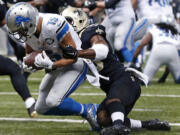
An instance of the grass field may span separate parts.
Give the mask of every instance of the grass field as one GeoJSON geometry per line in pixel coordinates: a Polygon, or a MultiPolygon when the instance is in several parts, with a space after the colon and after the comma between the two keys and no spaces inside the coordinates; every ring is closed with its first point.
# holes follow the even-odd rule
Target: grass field
{"type": "MultiPolygon", "coordinates": [[[[39,114],[38,119],[31,119],[35,121],[30,121],[24,104],[21,99],[14,91],[11,84],[8,76],[0,76],[0,130],[0,135],[98,135],[98,134],[89,130],[89,126],[87,123],[83,123],[81,117],[71,116],[70,117],[54,116],[49,117],[40,115],[39,114]],[[73,122],[69,122],[66,120],[64,120],[68,122],[62,122],[63,119],[77,120],[73,122]],[[55,120],[56,122],[51,121],[55,120]]],[[[130,134],[135,135],[180,135],[180,85],[174,84],[171,76],[169,76],[165,84],[158,84],[156,80],[162,73],[162,71],[159,71],[151,85],[148,88],[142,87],[142,95],[136,104],[133,111],[130,113],[130,117],[135,119],[146,120],[157,118],[161,120],[166,120],[173,124],[177,124],[176,126],[172,126],[172,130],[168,132],[140,130],[135,132],[135,131],[130,134]]],[[[100,89],[90,86],[86,81],[71,97],[78,101],[82,103],[100,103],[104,96],[100,89]]],[[[31,75],[29,79],[28,84],[33,96],[37,98],[38,87],[41,79],[44,73],[41,71],[31,75]]]]}

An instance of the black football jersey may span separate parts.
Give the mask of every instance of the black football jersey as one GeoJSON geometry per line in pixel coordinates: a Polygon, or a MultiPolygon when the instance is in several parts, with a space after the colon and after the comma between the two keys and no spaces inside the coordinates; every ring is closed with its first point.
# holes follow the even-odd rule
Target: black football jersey
{"type": "MultiPolygon", "coordinates": [[[[111,46],[109,45],[109,52],[107,58],[101,61],[103,65],[102,69],[98,72],[102,75],[107,76],[105,77],[110,77],[112,79],[116,79],[116,77],[117,77],[123,72],[125,68],[124,68],[123,64],[120,63],[117,58],[113,53],[111,46]]],[[[86,49],[91,48],[91,46],[90,42],[91,38],[95,35],[101,35],[105,39],[108,44],[109,44],[107,40],[106,37],[105,27],[101,25],[97,24],[93,24],[93,25],[88,26],[83,32],[81,36],[82,45],[81,46],[82,49],[86,49]]]]}
{"type": "Polygon", "coordinates": [[[5,18],[6,10],[7,12],[7,7],[6,3],[2,0],[0,0],[0,21],[1,21],[5,18]]]}
{"type": "Polygon", "coordinates": [[[44,12],[49,13],[59,13],[59,9],[58,11],[59,7],[66,7],[68,5],[74,6],[73,5],[75,1],[76,0],[48,0],[47,5],[46,3],[43,7],[44,12]]]}

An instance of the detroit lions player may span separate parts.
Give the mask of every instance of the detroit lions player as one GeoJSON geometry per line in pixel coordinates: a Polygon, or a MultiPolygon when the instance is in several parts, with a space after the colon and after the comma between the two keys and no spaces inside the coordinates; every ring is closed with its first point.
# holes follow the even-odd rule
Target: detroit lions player
{"type": "MultiPolygon", "coordinates": [[[[86,73],[88,68],[81,58],[76,60],[72,59],[66,59],[62,57],[61,59],[54,62],[50,60],[45,51],[43,51],[42,54],[37,55],[35,59],[35,66],[43,68],[48,70],[41,82],[39,89],[39,95],[35,107],[36,111],[41,114],[48,115],[80,115],[88,120],[89,120],[90,114],[95,113],[96,106],[92,104],[87,105],[85,104],[81,104],[68,97],[71,93],[75,91],[78,87],[85,79],[86,73]]],[[[39,14],[36,8],[25,2],[21,2],[12,6],[8,11],[6,15],[6,19],[7,25],[9,29],[12,34],[18,33],[22,37],[26,43],[26,53],[28,54],[36,50],[50,50],[61,55],[62,55],[61,47],[69,45],[75,48],[80,49],[81,42],[78,36],[74,31],[72,27],[66,22],[65,18],[59,15],[55,14],[39,14]]],[[[91,125],[92,121],[89,121],[91,125]]],[[[24,66],[27,67],[27,65],[24,66]]]]}
{"type": "Polygon", "coordinates": [[[148,26],[152,24],[158,23],[162,22],[164,17],[166,17],[170,19],[174,19],[173,11],[171,5],[169,4],[169,0],[132,0],[133,6],[135,8],[138,19],[138,22],[136,23],[136,27],[134,35],[134,40],[136,41],[142,39],[142,38],[145,34],[148,26]]]}
{"type": "Polygon", "coordinates": [[[111,47],[106,38],[105,28],[101,25],[96,24],[87,26],[89,25],[86,23],[87,18],[86,14],[81,10],[76,8],[70,8],[65,9],[61,14],[66,17],[70,22],[81,38],[82,42],[81,46],[84,50],[77,50],[69,46],[63,47],[63,53],[66,58],[72,58],[76,59],[78,57],[86,58],[91,59],[95,62],[98,68],[99,74],[101,75],[100,80],[100,88],[106,93],[106,97],[101,103],[97,113],[98,123],[103,127],[110,127],[102,129],[100,135],[111,135],[128,134],[131,130],[125,126],[132,128],[136,128],[159,129],[169,129],[169,126],[167,122],[161,122],[158,120],[153,120],[144,122],[137,120],[128,119],[127,116],[133,107],[137,99],[139,98],[141,91],[138,78],[135,75],[134,77],[133,72],[124,71],[126,70],[123,65],[119,62],[113,54],[111,47]],[[109,80],[104,80],[106,79],[101,77],[104,76],[109,77],[109,80]]]}
{"type": "Polygon", "coordinates": [[[149,77],[149,82],[153,79],[154,75],[157,71],[161,65],[166,65],[172,74],[173,78],[176,83],[180,83],[180,61],[177,48],[178,49],[180,45],[180,39],[179,35],[177,31],[172,25],[164,23],[158,23],[154,25],[151,25],[148,29],[147,33],[143,38],[139,46],[135,52],[133,60],[134,63],[135,61],[137,56],[143,47],[147,45],[152,39],[153,41],[153,45],[152,50],[144,69],[144,73],[149,77]]]}

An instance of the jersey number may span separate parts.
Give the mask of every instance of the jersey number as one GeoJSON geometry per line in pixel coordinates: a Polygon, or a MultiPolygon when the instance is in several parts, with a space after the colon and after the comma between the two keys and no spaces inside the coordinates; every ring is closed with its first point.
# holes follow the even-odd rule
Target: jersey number
{"type": "Polygon", "coordinates": [[[153,2],[156,2],[162,7],[169,5],[169,0],[149,0],[149,5],[151,6],[153,2]]]}
{"type": "Polygon", "coordinates": [[[50,18],[47,25],[50,24],[54,25],[58,22],[58,18],[54,17],[50,18]]]}

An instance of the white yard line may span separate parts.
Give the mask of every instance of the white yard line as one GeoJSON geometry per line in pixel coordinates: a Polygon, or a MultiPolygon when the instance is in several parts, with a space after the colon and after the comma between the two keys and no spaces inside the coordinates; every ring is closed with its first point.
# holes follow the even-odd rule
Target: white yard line
{"type": "MultiPolygon", "coordinates": [[[[141,96],[146,97],[163,97],[176,98],[180,98],[180,95],[171,95],[157,94],[141,94],[141,96]]],[[[103,93],[74,93],[70,95],[77,96],[105,96],[105,94],[103,93]]],[[[17,95],[17,93],[15,92],[0,92],[0,95],[17,95]]],[[[34,95],[38,95],[38,93],[37,92],[33,92],[30,94],[34,95]]],[[[36,91],[38,90],[33,90],[36,91]]]]}
{"type": "MultiPolygon", "coordinates": [[[[27,121],[42,122],[50,122],[65,123],[87,123],[87,121],[81,120],[66,119],[49,119],[35,118],[36,119],[32,118],[34,119],[30,118],[12,118],[4,117],[0,117],[0,121],[27,121]]],[[[170,123],[171,126],[180,126],[180,123],[170,123]]]]}

